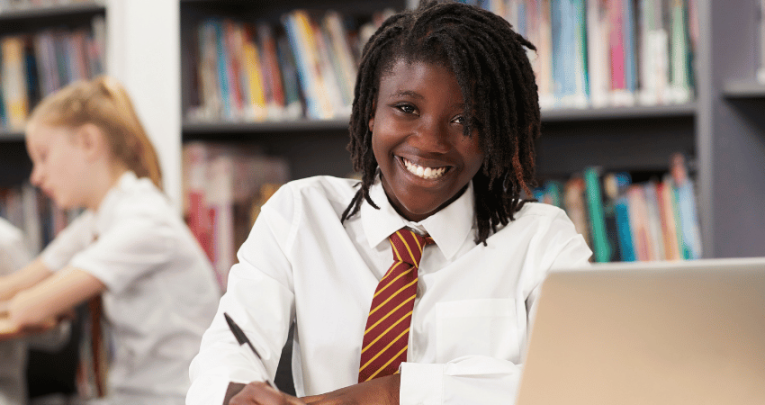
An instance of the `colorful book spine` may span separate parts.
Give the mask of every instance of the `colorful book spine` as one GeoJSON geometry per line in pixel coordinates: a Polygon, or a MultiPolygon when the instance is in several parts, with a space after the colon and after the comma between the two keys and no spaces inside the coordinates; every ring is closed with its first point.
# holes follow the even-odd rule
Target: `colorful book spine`
{"type": "Polygon", "coordinates": [[[586,199],[591,228],[594,254],[594,258],[596,262],[607,262],[611,261],[611,249],[606,231],[605,221],[602,202],[603,201],[600,183],[600,176],[597,169],[591,167],[585,169],[583,175],[586,188],[586,199]]]}
{"type": "Polygon", "coordinates": [[[255,121],[264,121],[268,117],[265,93],[265,85],[261,67],[262,64],[255,38],[255,28],[247,24],[244,28],[243,35],[244,35],[243,44],[243,55],[247,80],[249,100],[249,116],[255,121]]]}
{"type": "Polygon", "coordinates": [[[19,36],[10,36],[0,39],[0,57],[1,63],[0,76],[2,79],[2,87],[5,107],[7,116],[8,125],[9,129],[22,130],[25,124],[28,112],[28,97],[24,51],[24,39],[19,36]]]}
{"type": "Polygon", "coordinates": [[[618,195],[615,201],[614,209],[615,219],[616,223],[621,261],[629,262],[637,260],[632,237],[632,231],[630,225],[630,215],[629,202],[626,191],[630,188],[631,181],[628,173],[618,173],[615,175],[618,191],[618,195]]]}

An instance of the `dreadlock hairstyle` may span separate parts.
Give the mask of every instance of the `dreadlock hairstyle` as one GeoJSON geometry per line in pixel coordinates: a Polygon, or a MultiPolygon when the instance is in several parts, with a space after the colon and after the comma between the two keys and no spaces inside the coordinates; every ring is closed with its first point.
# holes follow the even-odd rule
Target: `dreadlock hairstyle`
{"type": "Polygon", "coordinates": [[[449,67],[455,75],[465,102],[466,125],[464,129],[465,137],[476,131],[485,156],[482,168],[473,178],[475,198],[475,218],[478,229],[476,243],[485,243],[490,233],[496,231],[499,224],[507,225],[526,202],[520,197],[523,190],[530,195],[529,186],[534,185],[535,156],[535,139],[539,136],[541,124],[536,82],[525,48],[537,50],[532,44],[515,32],[506,20],[480,8],[460,3],[423,0],[417,9],[405,11],[388,18],[369,40],[363,50],[356,83],[350,125],[350,142],[348,147],[355,170],[363,174],[360,188],[343,214],[342,221],[358,213],[363,199],[377,209],[369,195],[369,188],[374,183],[377,165],[372,148],[372,134],[367,127],[378,95],[380,79],[398,61],[435,63],[449,67]]]}

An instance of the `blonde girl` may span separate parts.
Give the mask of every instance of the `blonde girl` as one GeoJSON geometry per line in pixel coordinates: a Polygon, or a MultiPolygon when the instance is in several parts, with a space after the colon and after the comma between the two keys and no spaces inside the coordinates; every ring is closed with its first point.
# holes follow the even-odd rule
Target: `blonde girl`
{"type": "Polygon", "coordinates": [[[188,365],[199,346],[201,335],[212,319],[218,295],[210,264],[188,229],[161,191],[161,174],[156,153],[143,128],[125,89],[113,78],[100,77],[90,81],[76,82],[45,98],[33,111],[26,128],[26,145],[33,164],[31,182],[64,209],[83,208],[85,212],[75,220],[29,265],[20,271],[0,279],[0,300],[9,300],[9,317],[19,328],[33,328],[100,294],[103,300],[104,317],[112,330],[114,350],[104,402],[140,404],[182,403],[188,384],[188,365]]]}

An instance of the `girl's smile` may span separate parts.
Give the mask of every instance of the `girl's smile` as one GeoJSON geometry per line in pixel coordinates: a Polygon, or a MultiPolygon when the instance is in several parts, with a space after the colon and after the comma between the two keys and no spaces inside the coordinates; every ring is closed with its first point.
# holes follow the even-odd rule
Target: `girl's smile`
{"type": "Polygon", "coordinates": [[[390,201],[402,216],[412,221],[421,221],[446,206],[458,197],[483,164],[484,156],[478,134],[464,135],[464,102],[460,88],[452,71],[441,64],[402,60],[397,61],[381,76],[374,116],[369,119],[374,154],[380,169],[383,186],[390,201]]]}

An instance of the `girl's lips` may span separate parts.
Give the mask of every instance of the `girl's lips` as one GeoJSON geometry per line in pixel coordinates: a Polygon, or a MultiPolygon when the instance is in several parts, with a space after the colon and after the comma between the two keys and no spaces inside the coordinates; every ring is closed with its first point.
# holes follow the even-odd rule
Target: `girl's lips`
{"type": "Polygon", "coordinates": [[[451,170],[451,166],[437,165],[420,164],[413,162],[413,161],[403,157],[398,157],[401,163],[408,172],[417,177],[426,180],[438,180],[451,170]]]}

